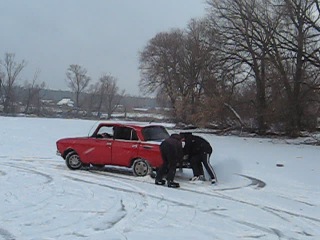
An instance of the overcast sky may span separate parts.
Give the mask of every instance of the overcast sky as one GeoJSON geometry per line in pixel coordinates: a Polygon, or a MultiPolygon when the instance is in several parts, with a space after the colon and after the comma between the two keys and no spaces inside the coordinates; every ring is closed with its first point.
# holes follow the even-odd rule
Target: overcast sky
{"type": "Polygon", "coordinates": [[[21,84],[27,79],[31,80],[35,71],[40,70],[39,82],[46,81],[47,88],[54,89],[68,90],[65,73],[70,64],[78,64],[87,69],[89,74],[93,81],[97,81],[102,74],[109,73],[118,79],[118,85],[121,90],[125,89],[126,93],[132,95],[141,95],[138,85],[140,77],[138,66],[138,53],[146,46],[147,42],[159,32],[168,31],[173,28],[185,28],[191,18],[204,17],[206,5],[204,0],[62,0],[0,0],[0,59],[4,58],[5,53],[15,53],[17,62],[25,59],[28,64],[21,74],[19,80],[21,84]]]}

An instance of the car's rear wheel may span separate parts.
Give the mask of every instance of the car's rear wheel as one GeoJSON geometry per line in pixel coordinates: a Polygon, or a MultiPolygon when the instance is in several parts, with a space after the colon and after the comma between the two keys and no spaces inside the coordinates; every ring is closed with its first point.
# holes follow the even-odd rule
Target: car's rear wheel
{"type": "Polygon", "coordinates": [[[151,168],[147,161],[142,159],[136,159],[133,164],[132,168],[133,170],[133,174],[136,176],[141,177],[145,176],[149,174],[151,170],[151,168]]]}
{"type": "Polygon", "coordinates": [[[66,164],[69,169],[74,170],[80,169],[82,167],[82,163],[79,156],[76,152],[72,151],[73,152],[68,153],[66,157],[66,164]]]}

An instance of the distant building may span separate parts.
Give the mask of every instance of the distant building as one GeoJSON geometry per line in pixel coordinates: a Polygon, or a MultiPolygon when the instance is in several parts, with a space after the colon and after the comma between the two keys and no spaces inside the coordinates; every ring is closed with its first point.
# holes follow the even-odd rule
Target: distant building
{"type": "Polygon", "coordinates": [[[63,106],[74,107],[74,103],[71,99],[65,98],[61,100],[56,104],[59,106],[63,106]]]}

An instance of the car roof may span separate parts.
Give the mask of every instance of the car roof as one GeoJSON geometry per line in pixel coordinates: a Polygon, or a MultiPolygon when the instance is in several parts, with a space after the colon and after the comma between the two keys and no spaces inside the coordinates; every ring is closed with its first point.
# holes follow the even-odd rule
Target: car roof
{"type": "Polygon", "coordinates": [[[107,125],[119,126],[119,127],[123,126],[130,127],[136,129],[141,129],[145,127],[159,126],[164,127],[162,124],[147,123],[139,122],[102,122],[98,125],[100,126],[107,125]]]}

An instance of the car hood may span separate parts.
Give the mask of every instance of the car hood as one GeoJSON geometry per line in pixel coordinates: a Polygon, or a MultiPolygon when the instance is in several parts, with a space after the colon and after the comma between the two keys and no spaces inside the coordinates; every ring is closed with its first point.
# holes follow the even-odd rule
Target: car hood
{"type": "Polygon", "coordinates": [[[72,142],[82,140],[88,139],[88,137],[72,137],[68,138],[63,138],[58,140],[57,143],[72,142]]]}

